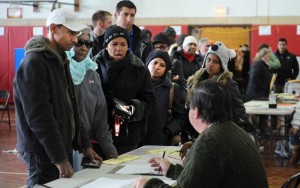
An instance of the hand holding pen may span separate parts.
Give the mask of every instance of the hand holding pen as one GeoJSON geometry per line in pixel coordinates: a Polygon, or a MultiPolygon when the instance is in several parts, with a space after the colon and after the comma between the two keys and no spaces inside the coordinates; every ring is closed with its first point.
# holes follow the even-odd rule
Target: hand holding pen
{"type": "MultiPolygon", "coordinates": [[[[161,157],[154,157],[148,160],[150,161],[147,162],[151,163],[151,166],[155,168],[153,169],[156,171],[158,171],[158,173],[160,173],[165,176],[171,164],[170,161],[161,157]]],[[[164,155],[163,156],[164,158],[164,155]]]]}
{"type": "MultiPolygon", "coordinates": [[[[164,159],[165,155],[165,151],[163,151],[162,160],[164,159]]],[[[159,166],[158,174],[160,174],[161,168],[161,166],[159,166]]]]}

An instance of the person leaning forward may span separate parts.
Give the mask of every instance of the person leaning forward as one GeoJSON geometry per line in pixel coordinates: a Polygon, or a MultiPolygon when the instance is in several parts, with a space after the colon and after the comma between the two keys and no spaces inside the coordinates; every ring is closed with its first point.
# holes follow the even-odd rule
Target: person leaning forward
{"type": "Polygon", "coordinates": [[[101,79],[102,87],[106,100],[108,112],[108,118],[109,128],[113,135],[113,142],[117,150],[119,155],[133,150],[137,148],[141,141],[145,133],[145,118],[151,113],[155,106],[154,88],[151,82],[151,77],[149,71],[141,60],[134,55],[128,48],[129,42],[129,33],[122,27],[114,25],[106,29],[104,36],[104,44],[105,48],[93,58],[98,65],[97,71],[99,74],[101,79]]]}
{"type": "MultiPolygon", "coordinates": [[[[262,159],[256,145],[244,130],[243,130],[232,121],[232,95],[227,86],[214,80],[206,80],[199,82],[191,92],[189,103],[189,120],[196,131],[200,134],[191,148],[183,166],[179,164],[172,164],[168,159],[159,157],[153,157],[148,161],[154,169],[163,175],[173,179],[177,181],[177,188],[197,188],[201,187],[218,188],[268,188],[267,176],[263,164],[262,159]]],[[[135,182],[135,188],[169,188],[170,186],[165,184],[162,180],[155,178],[149,180],[145,178],[139,179],[135,182]]]]}
{"type": "Polygon", "coordinates": [[[47,19],[48,37],[39,36],[31,38],[25,45],[25,56],[21,64],[16,73],[14,81],[14,99],[16,111],[17,147],[26,163],[28,172],[27,186],[32,187],[38,184],[44,184],[59,178],[67,178],[73,176],[72,161],[72,150],[83,150],[85,155],[92,159],[102,160],[92,149],[88,139],[83,139],[87,136],[80,136],[80,129],[79,118],[74,91],[74,86],[71,79],[69,68],[69,62],[65,53],[72,48],[74,44],[78,42],[77,36],[80,32],[88,34],[91,31],[89,27],[77,21],[76,17],[71,13],[67,12],[63,9],[55,9],[49,15],[47,19]]]}

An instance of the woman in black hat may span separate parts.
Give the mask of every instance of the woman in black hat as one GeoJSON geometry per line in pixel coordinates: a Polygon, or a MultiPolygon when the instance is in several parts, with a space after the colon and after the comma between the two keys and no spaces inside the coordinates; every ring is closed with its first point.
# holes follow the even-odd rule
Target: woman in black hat
{"type": "Polygon", "coordinates": [[[188,121],[187,113],[184,107],[185,102],[185,98],[180,89],[179,85],[171,82],[171,80],[167,77],[167,73],[171,68],[172,63],[170,57],[166,51],[158,50],[153,50],[149,55],[146,61],[146,65],[150,72],[153,85],[154,85],[155,91],[156,108],[149,116],[147,120],[146,135],[144,144],[149,145],[171,145],[178,144],[181,138],[177,136],[181,132],[185,125],[188,121]]]}
{"type": "Polygon", "coordinates": [[[123,28],[115,25],[110,27],[105,31],[104,38],[104,49],[93,58],[98,64],[98,72],[101,79],[103,91],[107,102],[108,112],[108,123],[113,136],[113,140],[119,154],[121,154],[136,149],[141,141],[141,139],[144,135],[145,115],[149,113],[153,108],[155,104],[154,91],[151,81],[150,73],[149,72],[142,61],[133,54],[129,49],[129,33],[123,28]]]}

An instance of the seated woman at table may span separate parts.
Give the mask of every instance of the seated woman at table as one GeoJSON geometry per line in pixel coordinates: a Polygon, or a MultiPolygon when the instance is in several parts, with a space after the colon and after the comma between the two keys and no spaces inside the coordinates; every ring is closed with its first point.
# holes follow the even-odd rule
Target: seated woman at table
{"type": "Polygon", "coordinates": [[[146,134],[144,144],[147,145],[178,145],[181,139],[179,134],[188,123],[188,117],[187,112],[185,108],[185,97],[181,90],[179,85],[171,82],[171,81],[167,76],[168,71],[171,69],[172,63],[169,55],[167,51],[157,50],[153,50],[149,55],[146,60],[146,66],[148,67],[155,90],[155,94],[156,106],[155,110],[149,115],[147,119],[146,130],[146,134]]]}
{"type": "MultiPolygon", "coordinates": [[[[189,113],[189,119],[191,123],[200,135],[192,146],[186,159],[186,164],[184,167],[178,164],[174,165],[169,162],[166,158],[156,157],[150,159],[151,166],[157,171],[161,170],[161,173],[169,178],[176,179],[178,187],[208,187],[215,188],[219,187],[228,188],[267,188],[268,184],[266,175],[260,154],[255,144],[247,134],[232,121],[232,97],[230,92],[227,87],[215,81],[208,80],[199,83],[194,89],[190,96],[189,113]]],[[[169,187],[160,180],[156,179],[148,180],[144,178],[136,181],[136,188],[147,187],[169,187]]]]}
{"type": "Polygon", "coordinates": [[[267,100],[268,96],[270,92],[270,85],[273,74],[273,72],[269,67],[269,62],[271,58],[271,55],[272,51],[268,48],[261,48],[254,59],[254,63],[251,68],[250,71],[250,77],[245,96],[245,102],[255,99],[264,98],[267,100]]]}

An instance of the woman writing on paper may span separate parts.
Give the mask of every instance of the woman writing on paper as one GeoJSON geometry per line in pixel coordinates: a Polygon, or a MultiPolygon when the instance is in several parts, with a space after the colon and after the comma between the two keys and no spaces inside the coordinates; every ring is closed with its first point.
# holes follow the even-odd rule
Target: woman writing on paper
{"type": "MultiPolygon", "coordinates": [[[[180,164],[173,165],[166,158],[154,157],[149,160],[155,170],[161,169],[162,174],[173,179],[177,179],[177,183],[178,187],[205,187],[216,188],[220,187],[227,188],[267,188],[268,184],[266,175],[260,154],[255,144],[245,131],[236,125],[231,119],[232,115],[232,111],[231,107],[232,101],[231,95],[227,88],[223,85],[214,81],[208,80],[199,83],[191,93],[190,100],[189,120],[195,129],[200,135],[192,146],[186,159],[186,164],[183,168],[180,164]]],[[[143,178],[136,181],[136,188],[140,188],[145,187],[149,188],[160,187],[170,187],[158,179],[154,179],[148,180],[143,178]]]]}

